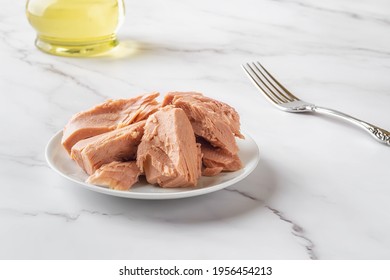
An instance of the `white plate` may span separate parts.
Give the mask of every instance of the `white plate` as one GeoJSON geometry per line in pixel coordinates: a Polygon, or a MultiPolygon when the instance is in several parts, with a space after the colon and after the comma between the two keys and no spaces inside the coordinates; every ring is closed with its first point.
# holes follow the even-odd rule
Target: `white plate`
{"type": "Polygon", "coordinates": [[[128,191],[113,190],[108,188],[89,184],[85,182],[88,176],[69,156],[66,151],[61,145],[62,131],[60,131],[51,138],[46,148],[46,159],[50,167],[61,175],[70,180],[79,184],[83,187],[93,191],[115,196],[137,199],[174,199],[201,195],[220,190],[238,182],[243,179],[253,171],[257,165],[259,160],[259,150],[254,140],[249,136],[245,134],[245,140],[238,139],[237,143],[240,149],[239,156],[242,161],[244,168],[235,172],[225,172],[213,177],[201,177],[198,182],[198,186],[194,188],[162,188],[148,184],[144,179],[136,184],[128,191]]]}

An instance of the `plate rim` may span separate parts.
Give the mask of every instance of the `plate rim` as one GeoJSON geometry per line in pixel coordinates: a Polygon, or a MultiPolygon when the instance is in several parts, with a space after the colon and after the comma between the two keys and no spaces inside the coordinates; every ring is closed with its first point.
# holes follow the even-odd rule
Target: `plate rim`
{"type": "Polygon", "coordinates": [[[250,174],[251,174],[258,164],[260,159],[259,148],[255,140],[251,136],[246,133],[242,133],[246,139],[242,141],[248,140],[252,142],[255,149],[254,154],[250,161],[251,163],[248,167],[244,166],[245,171],[235,177],[225,182],[220,183],[213,186],[177,192],[172,192],[140,193],[128,191],[115,190],[100,186],[90,184],[73,178],[62,172],[56,166],[52,161],[50,155],[50,150],[54,150],[56,139],[62,137],[63,130],[60,130],[53,135],[52,135],[45,147],[45,159],[50,168],[63,177],[81,186],[86,189],[107,195],[128,198],[146,200],[159,200],[178,199],[203,195],[221,190],[230,186],[246,178],[250,174]]]}

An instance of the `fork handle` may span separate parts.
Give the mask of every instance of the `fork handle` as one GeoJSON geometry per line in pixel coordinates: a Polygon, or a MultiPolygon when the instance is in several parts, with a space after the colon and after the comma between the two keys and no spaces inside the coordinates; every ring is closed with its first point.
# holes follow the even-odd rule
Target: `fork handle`
{"type": "Polygon", "coordinates": [[[313,106],[311,110],[317,113],[324,114],[337,117],[347,121],[362,128],[366,131],[378,141],[382,143],[390,146],[390,132],[369,123],[346,114],[339,111],[327,108],[315,106],[313,106]]]}

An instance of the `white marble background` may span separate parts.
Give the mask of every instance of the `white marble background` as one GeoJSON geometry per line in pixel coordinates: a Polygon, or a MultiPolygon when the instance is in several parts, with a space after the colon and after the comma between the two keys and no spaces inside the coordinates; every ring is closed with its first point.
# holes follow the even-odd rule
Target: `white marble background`
{"type": "Polygon", "coordinates": [[[34,32],[25,18],[23,1],[0,0],[0,132],[0,259],[390,259],[390,147],[378,144],[360,129],[327,117],[287,114],[275,109],[254,88],[240,68],[241,63],[259,59],[295,93],[304,99],[341,110],[390,130],[390,2],[386,0],[335,0],[325,1],[303,0],[165,0],[127,1],[127,18],[119,33],[122,43],[118,51],[104,57],[88,59],[73,59],[50,56],[40,52],[33,46],[34,32]],[[257,169],[245,180],[225,190],[199,197],[168,201],[141,201],[111,197],[85,190],[54,173],[45,163],[44,148],[49,138],[64,126],[71,115],[108,98],[125,97],[156,90],[163,93],[173,90],[196,90],[232,104],[241,114],[243,130],[252,135],[260,146],[261,160],[257,169]]]}

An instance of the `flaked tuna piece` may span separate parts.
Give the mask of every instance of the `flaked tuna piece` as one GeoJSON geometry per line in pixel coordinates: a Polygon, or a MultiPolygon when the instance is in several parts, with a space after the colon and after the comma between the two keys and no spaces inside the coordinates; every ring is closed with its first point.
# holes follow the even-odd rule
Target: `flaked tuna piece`
{"type": "Polygon", "coordinates": [[[125,162],[121,162],[116,161],[103,165],[92,174],[87,180],[88,183],[103,186],[109,187],[110,189],[121,190],[128,190],[136,183],[141,172],[137,166],[135,161],[125,162]]]}
{"type": "Polygon", "coordinates": [[[216,168],[222,168],[221,172],[222,171],[236,171],[242,168],[242,163],[238,155],[236,154],[233,155],[229,152],[223,149],[214,147],[205,141],[201,141],[198,139],[199,142],[201,142],[201,151],[203,155],[202,160],[203,164],[206,168],[205,167],[204,173],[218,172],[216,168]],[[206,170],[209,168],[210,170],[206,170]]]}
{"type": "Polygon", "coordinates": [[[214,146],[219,147],[233,154],[238,153],[238,148],[234,136],[244,138],[240,131],[240,123],[238,113],[230,106],[222,102],[206,97],[201,94],[188,92],[187,93],[173,92],[167,94],[163,102],[162,106],[172,105],[175,107],[183,109],[188,117],[194,130],[195,134],[204,138],[214,146]]]}
{"type": "Polygon", "coordinates": [[[84,139],[120,128],[145,119],[159,108],[159,103],[155,100],[159,93],[152,93],[128,99],[109,100],[86,111],[74,115],[65,127],[63,131],[62,144],[69,154],[70,154],[72,147],[79,141],[84,139]]]}
{"type": "Polygon", "coordinates": [[[210,177],[215,176],[222,172],[223,171],[223,167],[215,167],[209,168],[211,167],[206,167],[202,169],[202,176],[210,177]]]}
{"type": "Polygon", "coordinates": [[[146,121],[141,121],[131,125],[102,134],[85,139],[80,141],[74,145],[71,151],[71,156],[77,163],[80,167],[84,169],[86,173],[90,175],[103,165],[115,161],[125,161],[134,160],[137,152],[137,148],[142,138],[146,121]]]}
{"type": "Polygon", "coordinates": [[[202,97],[203,95],[202,93],[194,92],[168,92],[164,97],[164,99],[162,103],[162,107],[164,107],[168,105],[173,105],[175,101],[176,100],[184,96],[195,96],[202,97]]]}
{"type": "Polygon", "coordinates": [[[192,97],[193,99],[203,103],[203,105],[219,115],[225,122],[229,124],[229,126],[236,137],[244,139],[244,137],[240,131],[240,118],[237,112],[234,108],[227,104],[223,102],[207,97],[200,93],[194,92],[169,92],[165,97],[163,101],[162,106],[164,106],[175,103],[177,99],[184,98],[182,97],[188,98],[192,97]]]}
{"type": "Polygon", "coordinates": [[[152,184],[157,184],[163,187],[195,187],[201,174],[201,156],[200,147],[196,142],[194,132],[190,123],[186,115],[182,109],[175,108],[168,106],[161,109],[149,117],[146,123],[144,135],[138,148],[137,157],[137,164],[140,169],[146,176],[147,181],[152,184]]]}

